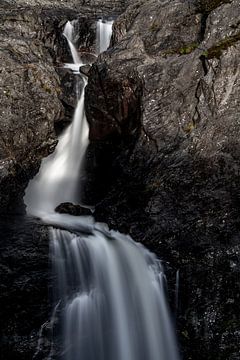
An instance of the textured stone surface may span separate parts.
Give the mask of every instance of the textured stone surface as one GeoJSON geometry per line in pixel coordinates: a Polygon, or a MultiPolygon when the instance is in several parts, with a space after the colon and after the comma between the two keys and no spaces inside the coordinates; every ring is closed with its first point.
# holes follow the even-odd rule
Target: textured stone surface
{"type": "Polygon", "coordinates": [[[61,92],[59,80],[53,66],[52,58],[44,45],[42,30],[42,21],[38,13],[28,9],[14,9],[4,6],[0,11],[0,27],[1,49],[0,57],[1,61],[0,100],[1,125],[0,134],[0,176],[1,212],[20,210],[20,204],[24,189],[29,179],[39,166],[42,157],[47,155],[55,145],[56,141],[54,129],[54,121],[60,117],[63,110],[59,98],[61,92]]]}
{"type": "Polygon", "coordinates": [[[0,245],[0,276],[1,280],[0,285],[0,314],[1,320],[0,335],[1,359],[30,360],[36,351],[38,339],[38,334],[41,326],[50,315],[51,309],[48,299],[50,281],[48,270],[49,266],[48,251],[48,233],[47,229],[31,219],[17,218],[0,218],[0,230],[1,234],[0,245]]]}
{"type": "MultiPolygon", "coordinates": [[[[107,169],[104,183],[113,184],[109,189],[102,185],[102,199],[97,205],[95,213],[98,219],[105,221],[117,229],[131,234],[133,238],[147,245],[166,261],[172,298],[174,304],[175,271],[180,270],[180,286],[178,316],[178,329],[180,342],[185,359],[234,360],[239,357],[239,316],[237,305],[240,294],[239,281],[239,185],[240,181],[239,142],[240,129],[239,72],[240,35],[239,20],[240,10],[238,1],[193,2],[148,0],[135,2],[115,23],[113,48],[101,56],[91,73],[87,93],[87,115],[91,127],[92,141],[89,151],[90,163],[94,157],[95,163],[90,169],[93,189],[99,184],[99,179],[107,169]],[[118,98],[119,90],[124,88],[124,82],[130,72],[134,81],[142,82],[141,115],[135,124],[136,132],[127,145],[120,132],[117,141],[101,137],[101,132],[95,132],[100,117],[104,128],[112,129],[112,136],[115,132],[111,117],[112,111],[105,88],[111,81],[116,85],[111,90],[110,98],[118,98]],[[106,99],[106,107],[102,107],[102,97],[106,99]],[[114,156],[102,157],[111,151],[114,156]],[[104,68],[104,75],[97,81],[104,68]]],[[[129,97],[130,104],[134,104],[133,98],[129,97]]],[[[133,115],[131,121],[137,120],[133,115]]]]}
{"type": "Polygon", "coordinates": [[[33,8],[37,8],[54,9],[54,11],[60,10],[61,11],[74,11],[82,14],[101,15],[105,16],[108,15],[116,15],[120,13],[125,9],[129,2],[129,0],[26,0],[2,0],[2,3],[8,4],[12,6],[20,6],[24,7],[29,6],[33,8]]]}

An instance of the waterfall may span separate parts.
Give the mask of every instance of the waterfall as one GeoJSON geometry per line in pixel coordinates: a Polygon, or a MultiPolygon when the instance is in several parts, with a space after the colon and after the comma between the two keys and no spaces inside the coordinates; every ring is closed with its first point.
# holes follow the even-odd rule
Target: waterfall
{"type": "MultiPolygon", "coordinates": [[[[61,137],[54,153],[43,161],[38,175],[30,183],[26,192],[25,200],[29,214],[40,216],[45,223],[54,225],[50,230],[50,255],[53,269],[54,287],[54,309],[58,309],[59,327],[56,331],[58,343],[63,344],[63,351],[53,359],[65,360],[179,360],[176,343],[165,294],[166,281],[161,262],[141,245],[134,242],[130,237],[108,229],[106,224],[96,223],[92,217],[76,217],[65,214],[54,213],[55,206],[64,201],[74,201],[83,158],[88,142],[88,128],[84,108],[84,90],[88,80],[83,77],[83,88],[75,112],[73,121],[61,137]]],[[[72,23],[67,23],[64,32],[71,50],[74,63],[66,65],[80,76],[78,68],[83,65],[74,44],[74,27],[72,23]]],[[[100,20],[97,24],[99,50],[107,50],[110,38],[110,23],[100,20]]],[[[48,359],[52,358],[52,349],[48,359]]]]}
{"type": "Polygon", "coordinates": [[[97,40],[98,38],[97,45],[97,53],[99,53],[99,54],[107,50],[108,47],[110,42],[112,33],[112,29],[113,21],[109,21],[101,19],[99,19],[97,23],[97,40]]]}
{"type": "Polygon", "coordinates": [[[77,189],[80,170],[86,149],[88,145],[88,125],[85,114],[84,104],[85,88],[87,84],[87,79],[79,73],[79,68],[84,65],[81,61],[76,48],[73,43],[74,26],[68,21],[64,30],[64,34],[69,44],[74,62],[74,64],[67,64],[66,67],[72,69],[78,78],[82,78],[82,91],[80,79],[77,82],[77,94],[80,93],[72,123],[65,131],[60,138],[54,153],[45,159],[43,161],[38,175],[29,183],[24,200],[27,207],[27,212],[33,215],[42,217],[47,213],[53,212],[58,204],[69,201],[73,203],[77,201],[77,189]]]}
{"type": "Polygon", "coordinates": [[[62,311],[63,325],[62,334],[65,353],[64,360],[174,360],[178,359],[173,331],[170,323],[165,294],[165,278],[161,263],[157,258],[142,246],[136,243],[129,237],[113,231],[104,233],[95,229],[91,235],[74,235],[69,232],[60,230],[52,230],[51,253],[52,251],[54,276],[57,280],[56,289],[56,302],[60,298],[63,305],[62,311]]]}
{"type": "Polygon", "coordinates": [[[72,22],[68,21],[65,26],[63,34],[66,38],[68,42],[69,47],[71,51],[72,57],[75,65],[76,64],[81,64],[81,61],[76,48],[74,45],[74,21],[72,22]]]}

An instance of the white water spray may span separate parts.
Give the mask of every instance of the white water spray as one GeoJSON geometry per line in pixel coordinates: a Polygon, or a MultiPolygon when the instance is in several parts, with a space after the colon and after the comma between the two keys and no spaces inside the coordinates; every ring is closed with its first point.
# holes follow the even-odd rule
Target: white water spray
{"type": "MultiPolygon", "coordinates": [[[[64,229],[51,228],[51,258],[53,265],[54,278],[56,278],[54,300],[57,305],[59,316],[58,343],[63,343],[63,353],[56,359],[65,360],[179,360],[173,329],[171,323],[165,295],[165,278],[160,261],[142,246],[136,243],[129,237],[110,230],[105,224],[95,223],[93,217],[77,217],[55,213],[54,208],[60,203],[66,201],[75,201],[81,165],[88,142],[88,130],[84,108],[84,90],[87,80],[83,78],[84,86],[76,108],[73,122],[61,137],[55,152],[43,161],[39,174],[29,185],[25,199],[29,213],[40,216],[44,222],[64,229]]],[[[64,31],[75,63],[66,65],[76,73],[82,64],[73,42],[74,28],[71,23],[67,23],[64,31]]],[[[105,51],[109,45],[111,23],[99,21],[97,25],[100,51],[105,51]]],[[[48,356],[51,359],[52,350],[48,356]]]]}

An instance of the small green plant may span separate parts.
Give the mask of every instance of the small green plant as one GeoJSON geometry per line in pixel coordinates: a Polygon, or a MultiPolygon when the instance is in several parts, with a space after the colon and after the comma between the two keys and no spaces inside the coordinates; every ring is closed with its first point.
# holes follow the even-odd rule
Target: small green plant
{"type": "Polygon", "coordinates": [[[160,26],[155,20],[151,25],[149,29],[151,32],[157,32],[160,28],[160,26]]]}
{"type": "Polygon", "coordinates": [[[187,339],[189,339],[189,334],[187,330],[185,330],[181,332],[182,336],[187,339]]]}
{"type": "Polygon", "coordinates": [[[166,57],[169,56],[176,54],[182,55],[186,55],[191,53],[192,52],[196,49],[198,48],[199,44],[197,43],[191,43],[193,44],[189,44],[180,48],[170,49],[166,50],[162,52],[162,56],[166,57]]]}
{"type": "Polygon", "coordinates": [[[183,129],[183,131],[187,134],[191,133],[194,129],[195,129],[196,125],[194,121],[190,121],[183,129]]]}
{"type": "Polygon", "coordinates": [[[184,55],[189,54],[192,52],[198,47],[198,43],[193,43],[188,45],[187,45],[179,49],[179,51],[178,51],[180,55],[184,55]]]}
{"type": "Polygon", "coordinates": [[[222,54],[222,52],[235,44],[239,41],[240,41],[240,33],[239,33],[233,36],[229,37],[228,37],[222,40],[218,43],[210,48],[203,52],[202,56],[206,57],[208,59],[218,58],[219,59],[222,54]]]}
{"type": "Polygon", "coordinates": [[[202,55],[203,57],[208,58],[208,50],[207,50],[203,52],[202,55]]]}

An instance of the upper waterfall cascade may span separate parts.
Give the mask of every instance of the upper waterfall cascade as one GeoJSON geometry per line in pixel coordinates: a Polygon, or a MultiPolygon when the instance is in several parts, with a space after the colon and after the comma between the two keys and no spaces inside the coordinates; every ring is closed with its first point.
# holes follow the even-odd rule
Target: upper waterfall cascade
{"type": "Polygon", "coordinates": [[[66,201],[75,202],[77,198],[77,188],[80,171],[81,166],[88,143],[88,135],[89,131],[85,113],[84,105],[85,87],[87,84],[87,79],[79,73],[80,67],[84,65],[81,60],[76,48],[73,43],[74,26],[68,21],[64,30],[64,35],[67,39],[72,55],[74,62],[73,64],[66,64],[67,67],[73,70],[77,77],[77,86],[76,93],[80,95],[78,99],[72,123],[59,138],[59,141],[54,153],[42,161],[41,167],[37,176],[30,182],[25,195],[25,203],[27,206],[27,212],[34,215],[42,217],[45,213],[53,212],[57,205],[66,201]]]}
{"type": "Polygon", "coordinates": [[[100,19],[97,23],[97,53],[101,53],[105,51],[108,47],[110,43],[112,33],[112,29],[113,21],[108,21],[100,19]]]}
{"type": "MultiPolygon", "coordinates": [[[[50,253],[56,285],[54,284],[54,294],[55,310],[57,303],[60,328],[57,332],[64,349],[56,359],[63,360],[179,360],[175,338],[165,295],[166,281],[161,262],[140,244],[136,244],[130,237],[108,229],[107,225],[95,222],[92,217],[78,217],[54,213],[55,207],[62,202],[67,201],[75,202],[84,155],[88,144],[88,128],[84,107],[84,96],[87,79],[78,72],[83,63],[74,43],[74,22],[67,22],[64,33],[70,47],[74,63],[66,65],[82,79],[77,86],[82,87],[72,123],[61,136],[54,153],[43,161],[39,173],[30,183],[26,192],[25,201],[29,214],[40,216],[44,222],[54,225],[50,230],[50,253]]],[[[97,24],[97,49],[101,52],[107,50],[111,36],[112,23],[99,20],[97,24]]]]}

